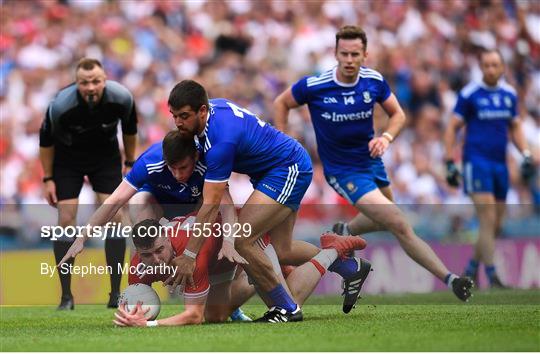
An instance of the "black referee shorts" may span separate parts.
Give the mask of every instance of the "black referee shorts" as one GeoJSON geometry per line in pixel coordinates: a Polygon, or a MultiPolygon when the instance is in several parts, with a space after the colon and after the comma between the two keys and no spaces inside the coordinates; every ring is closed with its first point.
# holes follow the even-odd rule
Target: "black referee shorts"
{"type": "Polygon", "coordinates": [[[74,199],[78,198],[84,181],[84,176],[87,176],[94,191],[98,193],[111,194],[122,181],[122,165],[120,156],[115,156],[104,158],[99,162],[86,165],[79,163],[68,163],[64,161],[55,161],[53,168],[53,175],[56,186],[56,191],[58,200],[74,199]]]}

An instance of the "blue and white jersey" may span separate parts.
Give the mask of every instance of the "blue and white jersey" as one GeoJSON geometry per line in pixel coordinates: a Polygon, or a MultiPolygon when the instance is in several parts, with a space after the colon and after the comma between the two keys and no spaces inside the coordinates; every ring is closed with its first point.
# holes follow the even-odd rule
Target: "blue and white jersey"
{"type": "Polygon", "coordinates": [[[305,150],[297,141],[279,131],[247,110],[226,99],[219,98],[210,100],[210,109],[203,137],[199,138],[204,147],[207,170],[205,180],[209,182],[227,182],[233,171],[238,173],[245,174],[253,178],[259,178],[274,168],[280,166],[287,166],[305,158],[305,150]]]}
{"type": "Polygon", "coordinates": [[[138,191],[146,185],[151,186],[153,190],[160,194],[170,197],[170,200],[179,203],[195,203],[202,195],[203,186],[206,167],[200,160],[197,161],[192,175],[187,183],[178,182],[173,176],[166,164],[163,157],[162,143],[160,142],[152,145],[137,159],[133,167],[123,179],[138,191]]]}
{"type": "Polygon", "coordinates": [[[391,94],[391,90],[381,74],[374,70],[362,67],[359,72],[356,82],[349,84],[339,82],[336,76],[336,67],[317,76],[308,76],[301,79],[292,86],[292,94],[298,104],[307,104],[309,109],[315,132],[318,146],[318,151],[326,175],[334,175],[344,172],[365,172],[371,168],[371,158],[369,154],[368,143],[374,137],[373,122],[374,103],[383,103],[391,94]]]}
{"type": "Polygon", "coordinates": [[[506,157],[506,148],[508,140],[508,129],[510,122],[518,115],[516,91],[507,83],[500,81],[496,87],[490,87],[483,83],[470,83],[460,91],[455,108],[454,113],[466,122],[466,135],[463,153],[466,160],[475,159],[480,159],[505,163],[506,157]]]}

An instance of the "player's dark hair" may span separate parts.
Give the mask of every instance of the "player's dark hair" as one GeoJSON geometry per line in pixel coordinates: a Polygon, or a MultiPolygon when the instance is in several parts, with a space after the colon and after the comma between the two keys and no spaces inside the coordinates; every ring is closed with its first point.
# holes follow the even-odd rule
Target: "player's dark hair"
{"type": "Polygon", "coordinates": [[[498,54],[499,57],[503,65],[505,64],[504,58],[500,50],[496,49],[488,49],[482,48],[484,49],[481,49],[478,55],[478,59],[481,64],[484,55],[494,53],[498,54]]]}
{"type": "Polygon", "coordinates": [[[193,80],[183,80],[174,87],[170,93],[168,101],[169,106],[176,110],[188,105],[196,112],[204,105],[209,106],[209,102],[206,90],[201,84],[193,80]]]}
{"type": "Polygon", "coordinates": [[[337,52],[338,43],[340,39],[360,39],[362,42],[364,47],[364,51],[367,50],[367,36],[363,29],[358,26],[348,25],[344,25],[346,26],[341,27],[339,31],[336,34],[336,44],[335,49],[337,52]]]}
{"type": "Polygon", "coordinates": [[[163,140],[162,145],[163,157],[167,165],[171,165],[181,161],[188,157],[196,158],[197,149],[193,137],[183,137],[178,130],[173,130],[168,133],[163,140]]]}
{"type": "Polygon", "coordinates": [[[103,67],[100,61],[96,59],[90,58],[81,58],[78,63],[76,67],[76,72],[80,69],[87,70],[91,70],[96,66],[97,66],[102,69],[103,69],[103,67]]]}
{"type": "Polygon", "coordinates": [[[157,220],[151,219],[146,219],[134,225],[133,229],[131,234],[133,242],[136,248],[143,249],[148,249],[153,247],[155,241],[159,235],[159,231],[155,233],[147,231],[155,228],[156,230],[160,230],[161,226],[157,220]]]}

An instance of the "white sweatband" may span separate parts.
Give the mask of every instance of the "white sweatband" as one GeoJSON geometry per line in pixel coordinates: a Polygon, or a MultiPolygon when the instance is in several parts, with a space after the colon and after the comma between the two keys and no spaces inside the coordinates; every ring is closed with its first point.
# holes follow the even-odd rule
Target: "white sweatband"
{"type": "Polygon", "coordinates": [[[382,135],[382,136],[387,138],[391,144],[392,141],[393,143],[394,138],[390,133],[386,132],[385,131],[382,135]]]}
{"type": "Polygon", "coordinates": [[[530,150],[526,149],[522,152],[523,157],[531,157],[531,155],[532,155],[530,150]]]}
{"type": "Polygon", "coordinates": [[[186,256],[195,260],[197,255],[197,254],[191,251],[186,248],[185,250],[184,248],[183,255],[187,255],[186,256]]]}
{"type": "Polygon", "coordinates": [[[157,320],[153,320],[151,321],[146,321],[146,327],[154,327],[158,326],[158,322],[157,320]]]}

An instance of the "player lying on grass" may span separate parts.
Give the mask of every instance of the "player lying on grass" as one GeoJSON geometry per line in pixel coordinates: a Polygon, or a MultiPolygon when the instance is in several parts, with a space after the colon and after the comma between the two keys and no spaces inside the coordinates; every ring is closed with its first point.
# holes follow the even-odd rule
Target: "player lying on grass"
{"type": "MultiPolygon", "coordinates": [[[[116,189],[94,213],[88,223],[93,226],[104,225],[111,220],[120,208],[129,202],[132,219],[136,222],[146,219],[159,219],[163,216],[171,218],[177,215],[184,215],[190,213],[200,205],[201,193],[203,186],[206,167],[194,140],[183,138],[176,130],[168,133],[161,143],[153,144],[137,159],[133,167],[116,189]]],[[[233,202],[227,190],[224,195],[221,211],[226,221],[233,223],[236,215],[232,206],[233,202]]],[[[241,263],[245,262],[232,247],[225,246],[220,251],[220,257],[225,257],[232,261],[241,263]]],[[[72,257],[82,250],[84,238],[78,238],[74,244],[81,249],[72,247],[63,258],[60,264],[72,257]]],[[[232,315],[233,320],[251,320],[238,309],[232,315]]]]}
{"type": "MultiPolygon", "coordinates": [[[[126,311],[124,304],[120,305],[113,322],[120,326],[143,326],[199,324],[203,322],[224,322],[233,310],[247,301],[254,293],[254,288],[249,284],[245,273],[236,271],[238,265],[223,258],[219,259],[218,252],[227,238],[211,236],[206,239],[197,257],[193,277],[183,289],[185,308],[183,312],[173,316],[155,321],[147,321],[140,305],[131,312],[126,311]]],[[[155,220],[145,220],[135,225],[132,236],[137,252],[130,264],[140,270],[139,262],[146,266],[139,274],[130,274],[129,283],[144,283],[149,285],[157,281],[164,281],[172,274],[162,274],[154,272],[145,272],[148,268],[170,263],[176,255],[183,252],[189,238],[189,233],[195,216],[175,218],[169,225],[165,237],[152,237],[146,234],[150,227],[158,228],[162,226],[155,220]]],[[[294,269],[288,276],[285,288],[290,287],[290,293],[298,304],[303,304],[315,287],[322,276],[330,266],[343,267],[351,259],[345,258],[345,254],[352,251],[365,248],[366,244],[363,239],[356,237],[341,237],[331,234],[321,236],[322,250],[310,261],[294,269]]],[[[262,297],[271,309],[258,321],[266,322],[302,321],[302,311],[292,319],[285,316],[286,310],[273,306],[268,298],[262,297]],[[282,316],[276,320],[276,316],[282,316]]],[[[270,258],[279,279],[283,281],[276,254],[267,239],[257,244],[270,258]]],[[[218,230],[214,227],[214,235],[219,235],[218,230]]]]}
{"type": "MultiPolygon", "coordinates": [[[[179,210],[178,206],[187,206],[193,208],[203,188],[206,167],[201,154],[198,150],[193,138],[183,138],[179,131],[171,131],[165,137],[162,144],[154,144],[139,157],[130,172],[112,194],[94,214],[87,223],[93,226],[106,224],[122,206],[129,202],[131,207],[136,207],[134,220],[139,221],[146,219],[159,219],[164,215],[169,218],[178,215],[184,215],[188,212],[179,210]],[[180,213],[170,215],[175,212],[180,213]]],[[[343,277],[346,287],[343,308],[344,312],[349,312],[357,300],[360,290],[359,284],[363,284],[371,268],[367,261],[352,259],[344,266],[331,269],[343,277]]],[[[305,241],[292,240],[293,247],[287,253],[287,257],[282,257],[282,248],[276,247],[279,259],[288,264],[301,265],[308,261],[317,254],[318,249],[305,241]],[[314,250],[309,252],[305,250],[314,250]]],[[[220,208],[224,220],[232,226],[237,218],[228,189],[225,189],[220,208]]],[[[60,264],[77,255],[84,248],[85,236],[77,239],[65,255],[60,264]]],[[[244,259],[228,243],[219,251],[225,257],[234,262],[245,263],[244,259]]],[[[240,319],[245,319],[240,310],[232,317],[240,319]]],[[[175,255],[177,259],[183,253],[175,255]]]]}

